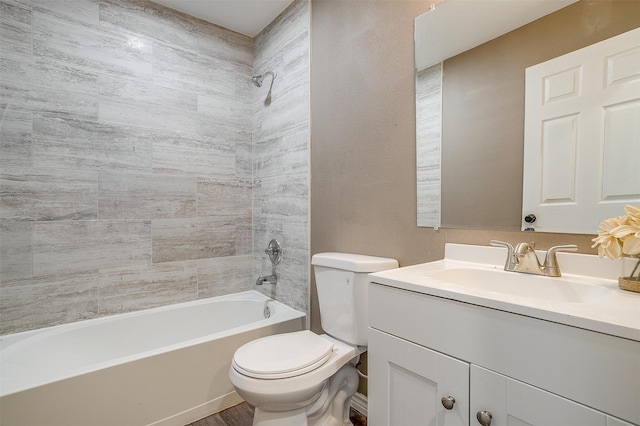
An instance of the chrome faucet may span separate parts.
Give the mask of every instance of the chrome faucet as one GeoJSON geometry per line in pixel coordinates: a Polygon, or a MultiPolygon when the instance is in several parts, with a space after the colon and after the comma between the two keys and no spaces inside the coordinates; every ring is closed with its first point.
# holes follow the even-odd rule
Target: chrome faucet
{"type": "Polygon", "coordinates": [[[269,275],[267,276],[259,276],[257,280],[256,281],[256,285],[271,284],[277,284],[277,276],[275,275],[269,275]]]}
{"type": "Polygon", "coordinates": [[[265,250],[265,254],[268,255],[272,265],[272,271],[271,275],[263,276],[259,276],[256,281],[256,285],[271,284],[277,284],[277,275],[276,266],[281,262],[282,258],[282,251],[280,243],[276,239],[272,239],[265,250]]]}
{"type": "Polygon", "coordinates": [[[535,252],[535,243],[520,242],[515,248],[510,244],[502,241],[492,240],[490,245],[497,246],[502,246],[506,247],[508,251],[504,269],[505,271],[526,273],[554,277],[560,277],[561,273],[556,257],[556,253],[560,251],[577,251],[577,245],[564,245],[551,247],[546,253],[544,263],[540,264],[537,254],[535,252]]]}

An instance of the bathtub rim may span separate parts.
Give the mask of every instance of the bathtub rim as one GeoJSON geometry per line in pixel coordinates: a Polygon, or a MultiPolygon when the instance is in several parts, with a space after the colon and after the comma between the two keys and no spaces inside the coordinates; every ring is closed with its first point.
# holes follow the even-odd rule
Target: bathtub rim
{"type": "Polygon", "coordinates": [[[245,300],[270,303],[276,303],[278,307],[276,315],[199,337],[126,356],[119,357],[87,366],[65,371],[63,374],[55,374],[34,384],[31,380],[24,384],[15,385],[6,390],[6,386],[0,385],[0,398],[46,385],[77,376],[108,368],[117,365],[140,360],[183,348],[194,346],[213,340],[223,338],[272,324],[307,317],[305,313],[290,307],[255,290],[246,291],[157,307],[62,324],[0,336],[0,378],[4,377],[3,370],[16,367],[4,363],[2,354],[12,348],[11,352],[27,344],[33,339],[39,340],[65,332],[69,329],[90,327],[95,324],[117,321],[124,318],[132,318],[146,315],[150,313],[167,311],[212,303],[218,303],[228,300],[241,301],[245,300]]]}

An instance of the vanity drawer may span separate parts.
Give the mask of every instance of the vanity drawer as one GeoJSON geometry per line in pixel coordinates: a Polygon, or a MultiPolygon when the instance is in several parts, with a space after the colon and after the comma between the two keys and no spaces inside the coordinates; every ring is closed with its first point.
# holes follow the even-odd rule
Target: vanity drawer
{"type": "Polygon", "coordinates": [[[448,355],[502,374],[640,425],[640,342],[634,341],[516,314],[372,283],[369,296],[369,319],[371,327],[448,355]]]}

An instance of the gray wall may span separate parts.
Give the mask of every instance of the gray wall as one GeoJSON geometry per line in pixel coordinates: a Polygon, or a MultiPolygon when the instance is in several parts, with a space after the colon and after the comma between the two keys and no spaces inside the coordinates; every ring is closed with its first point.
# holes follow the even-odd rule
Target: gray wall
{"type": "Polygon", "coordinates": [[[262,88],[255,90],[253,109],[254,119],[253,137],[254,147],[254,213],[253,218],[254,240],[254,281],[257,276],[271,274],[271,264],[264,252],[270,240],[275,237],[283,246],[283,259],[278,268],[279,277],[277,286],[265,286],[260,290],[293,307],[307,313],[309,293],[309,134],[310,130],[309,79],[309,47],[310,5],[307,0],[296,0],[290,7],[255,38],[255,58],[254,73],[261,74],[268,70],[277,70],[278,74],[275,80],[270,99],[268,95],[270,76],[266,79],[262,88]]]}
{"type": "MultiPolygon", "coordinates": [[[[273,212],[263,211],[253,219],[252,196],[254,166],[252,136],[254,119],[261,119],[260,112],[278,106],[277,98],[299,83],[281,69],[272,106],[256,107],[259,94],[250,83],[256,57],[256,69],[266,64],[289,67],[282,50],[271,47],[271,41],[281,40],[291,26],[308,24],[308,5],[299,1],[286,12],[299,20],[283,19],[258,38],[255,55],[252,39],[143,0],[90,0],[33,2],[26,0],[1,1],[1,71],[0,232],[1,334],[254,288],[252,219],[267,223],[273,212]]],[[[279,158],[280,172],[299,169],[298,162],[279,158]]],[[[271,137],[290,129],[285,123],[272,124],[271,137]]],[[[308,89],[293,99],[308,110],[308,89]]],[[[298,50],[306,53],[305,39],[297,36],[292,43],[304,43],[298,50]]],[[[293,304],[306,309],[307,296],[293,304]]],[[[308,190],[299,193],[306,204],[308,190]]]]}

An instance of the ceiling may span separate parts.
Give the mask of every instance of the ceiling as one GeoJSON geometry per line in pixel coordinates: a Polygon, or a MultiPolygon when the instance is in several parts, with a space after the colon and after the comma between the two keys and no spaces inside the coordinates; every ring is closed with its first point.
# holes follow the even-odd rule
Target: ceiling
{"type": "Polygon", "coordinates": [[[173,9],[199,18],[254,38],[257,35],[285,9],[291,4],[293,0],[151,0],[173,9]]]}

